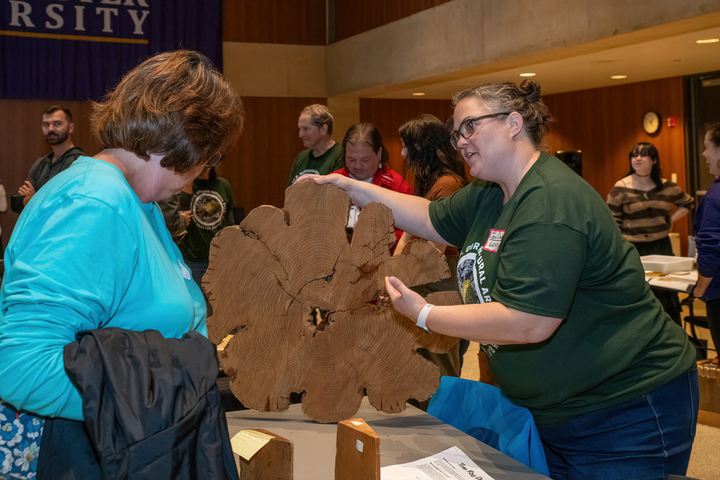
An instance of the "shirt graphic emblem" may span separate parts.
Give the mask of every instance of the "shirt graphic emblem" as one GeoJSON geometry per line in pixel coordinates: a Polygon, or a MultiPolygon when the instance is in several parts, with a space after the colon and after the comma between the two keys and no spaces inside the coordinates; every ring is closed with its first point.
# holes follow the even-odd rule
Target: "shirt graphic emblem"
{"type": "Polygon", "coordinates": [[[212,230],[219,227],[226,213],[226,205],[222,197],[218,192],[211,190],[200,190],[194,195],[191,202],[191,206],[192,218],[200,228],[207,230],[212,230]]]}

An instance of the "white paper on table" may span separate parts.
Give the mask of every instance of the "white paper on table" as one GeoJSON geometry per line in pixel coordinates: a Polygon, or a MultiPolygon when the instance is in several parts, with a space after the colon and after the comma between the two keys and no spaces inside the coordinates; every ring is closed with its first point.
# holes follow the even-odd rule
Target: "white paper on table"
{"type": "Polygon", "coordinates": [[[242,430],[233,437],[231,439],[231,445],[233,452],[237,454],[248,461],[264,446],[271,441],[273,437],[264,433],[252,430],[242,430]]]}
{"type": "Polygon", "coordinates": [[[692,291],[698,279],[697,271],[693,271],[686,274],[676,273],[671,273],[666,275],[654,276],[646,276],[646,279],[651,286],[687,293],[692,291]]]}
{"type": "Polygon", "coordinates": [[[443,480],[447,479],[460,480],[495,480],[473,462],[464,452],[457,447],[452,447],[437,454],[411,463],[389,466],[381,468],[381,480],[443,480]]]}

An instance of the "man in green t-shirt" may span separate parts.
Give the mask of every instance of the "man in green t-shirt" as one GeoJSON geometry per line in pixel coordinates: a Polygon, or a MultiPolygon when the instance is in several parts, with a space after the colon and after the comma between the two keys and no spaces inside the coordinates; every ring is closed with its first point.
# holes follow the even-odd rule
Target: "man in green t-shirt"
{"type": "Polygon", "coordinates": [[[344,167],[344,161],[341,157],[341,147],[332,139],[333,127],[333,118],[326,106],[318,104],[314,104],[303,108],[298,121],[299,135],[307,149],[299,153],[293,163],[288,180],[288,186],[292,185],[299,177],[309,174],[316,174],[325,175],[344,167]]]}

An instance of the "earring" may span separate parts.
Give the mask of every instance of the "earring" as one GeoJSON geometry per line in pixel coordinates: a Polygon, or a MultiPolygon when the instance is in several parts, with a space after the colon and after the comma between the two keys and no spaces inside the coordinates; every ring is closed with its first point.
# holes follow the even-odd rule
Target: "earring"
{"type": "Polygon", "coordinates": [[[381,169],[382,169],[382,163],[380,163],[378,168],[381,169]]]}

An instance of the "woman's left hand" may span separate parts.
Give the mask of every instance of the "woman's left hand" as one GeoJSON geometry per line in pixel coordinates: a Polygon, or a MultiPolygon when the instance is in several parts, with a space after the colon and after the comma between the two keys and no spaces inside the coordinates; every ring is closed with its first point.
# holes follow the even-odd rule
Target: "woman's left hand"
{"type": "Polygon", "coordinates": [[[406,287],[397,277],[385,277],[386,288],[395,309],[412,320],[416,322],[421,309],[427,303],[422,296],[406,287]]]}

